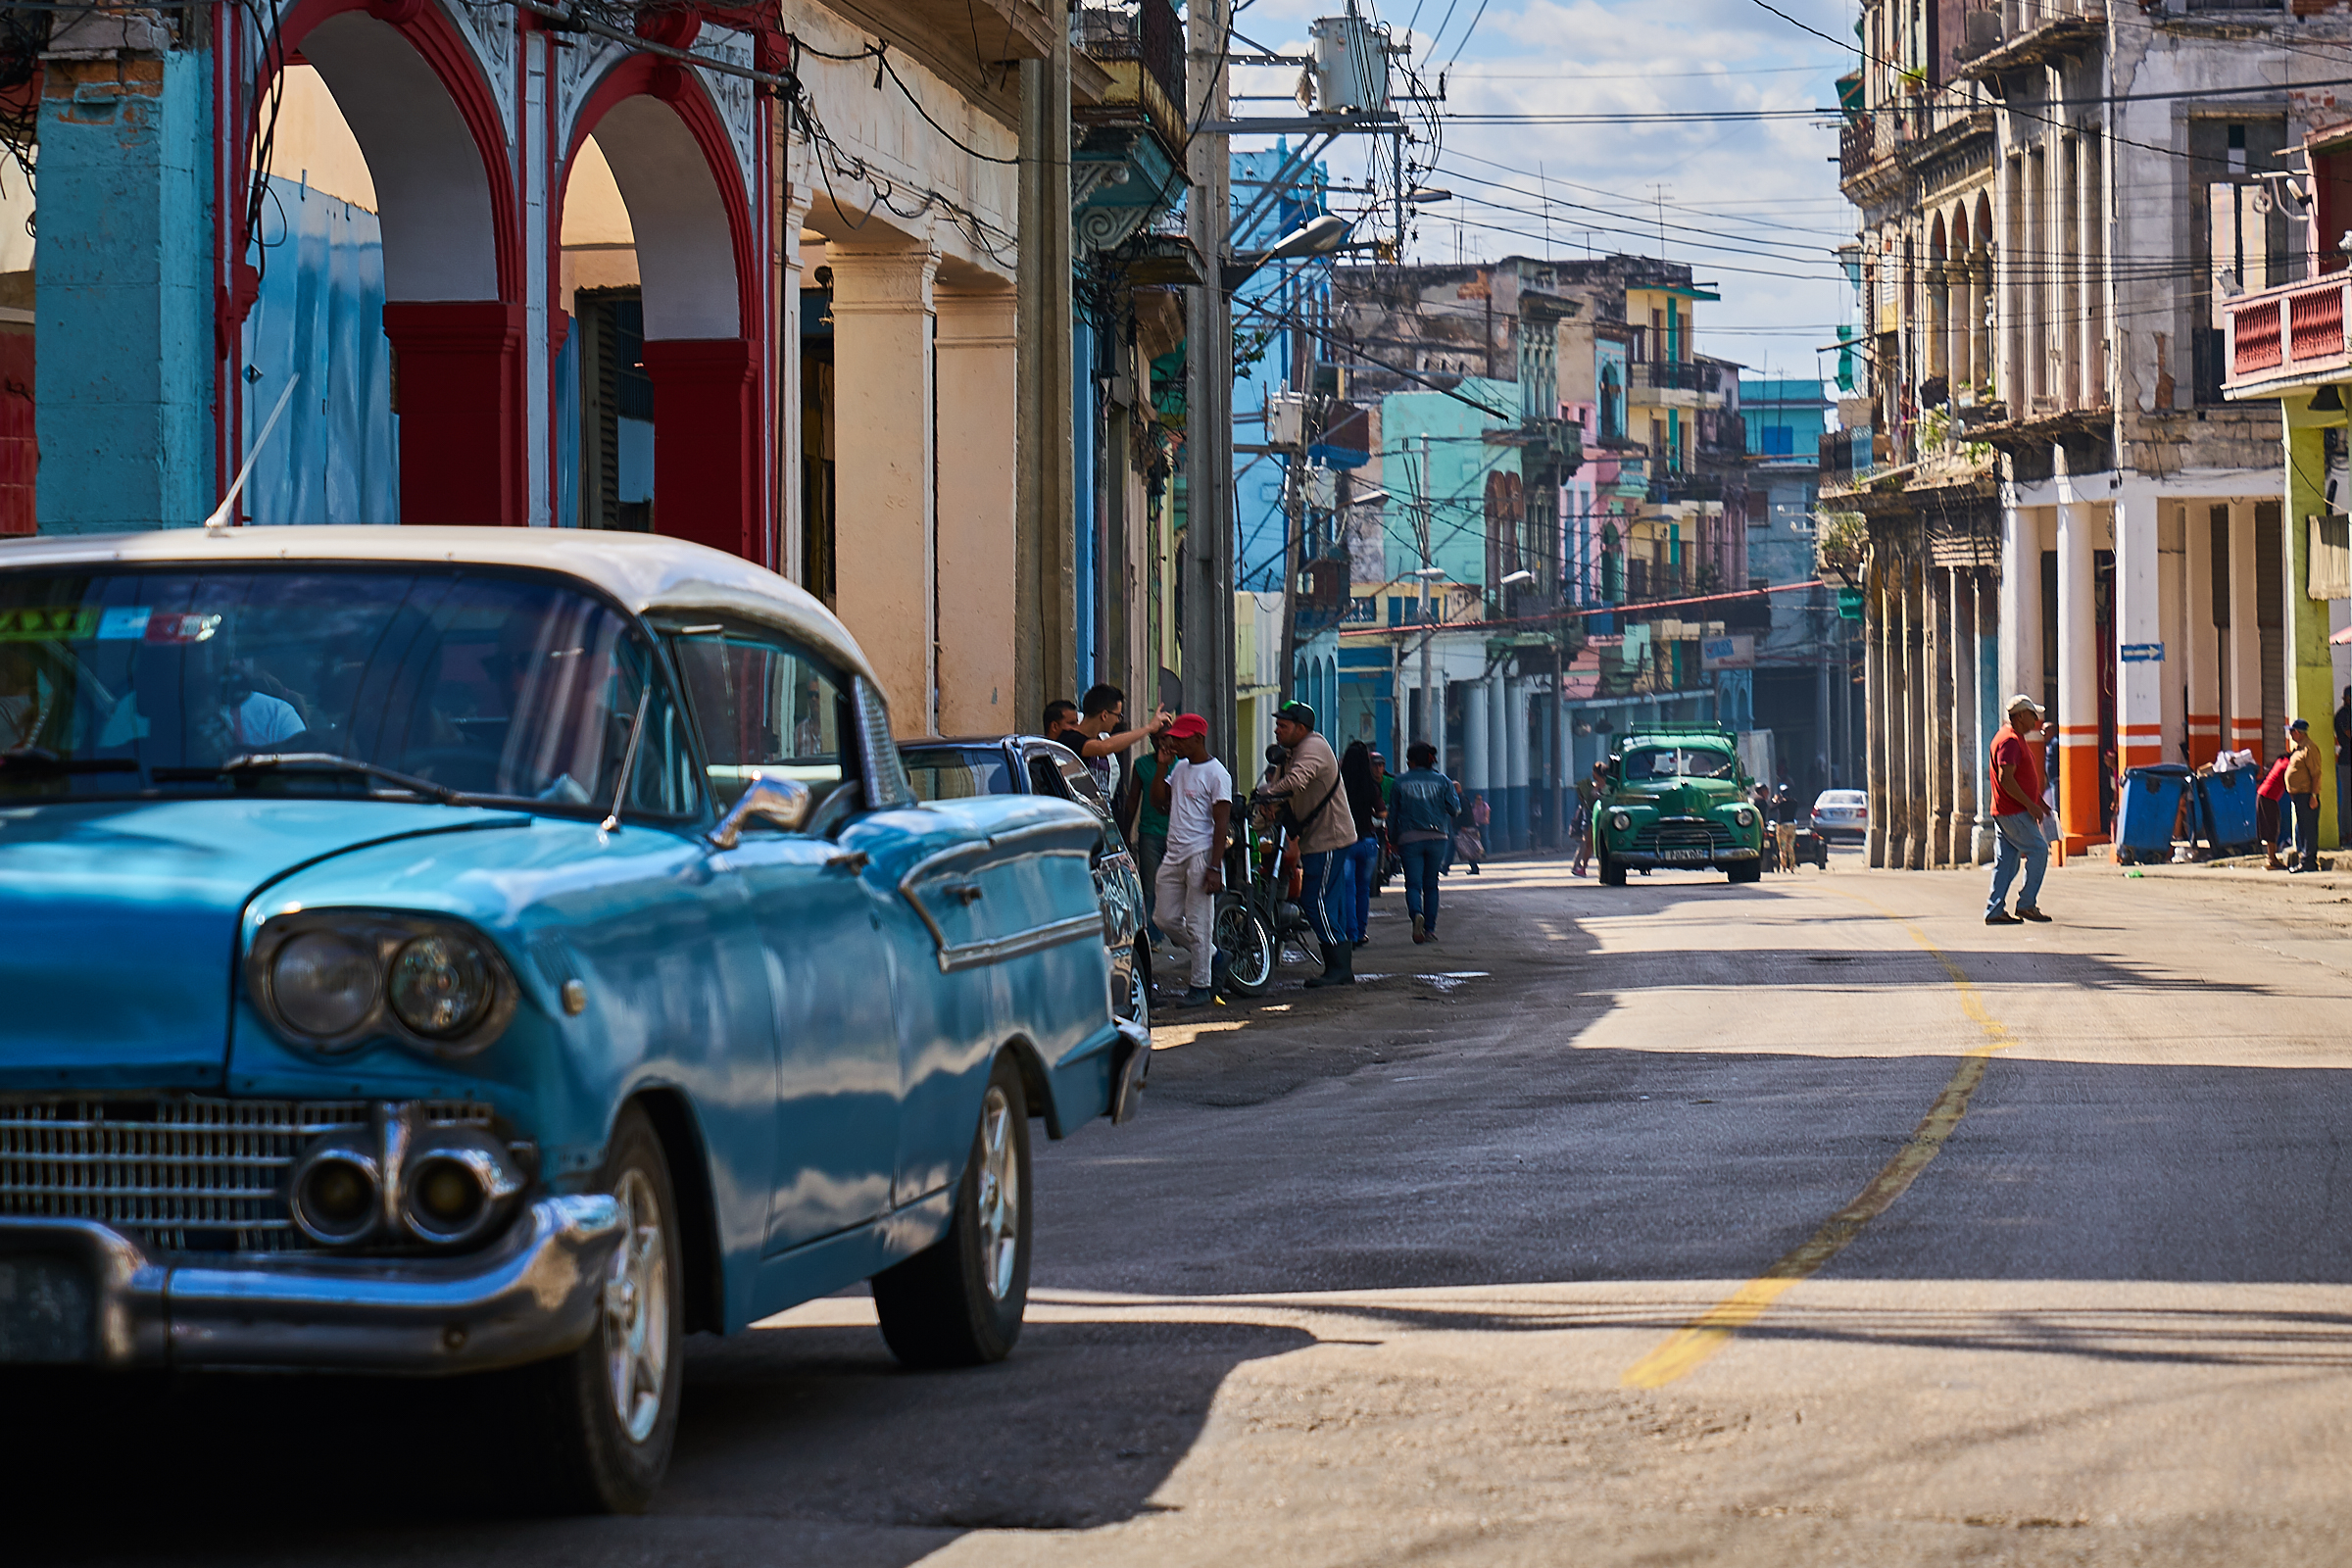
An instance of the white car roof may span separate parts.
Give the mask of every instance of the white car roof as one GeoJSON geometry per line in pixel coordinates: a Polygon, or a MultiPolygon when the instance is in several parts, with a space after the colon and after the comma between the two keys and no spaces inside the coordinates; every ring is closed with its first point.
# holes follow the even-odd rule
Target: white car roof
{"type": "Polygon", "coordinates": [[[552,570],[581,578],[639,613],[669,612],[732,613],[776,627],[847,669],[880,685],[856,640],[821,602],[785,578],[752,563],[702,545],[661,536],[618,531],[473,526],[295,525],[228,528],[214,533],[195,526],[104,535],[45,535],[0,541],[0,569],[73,565],[197,565],[289,562],[374,564],[463,563],[552,570]]]}

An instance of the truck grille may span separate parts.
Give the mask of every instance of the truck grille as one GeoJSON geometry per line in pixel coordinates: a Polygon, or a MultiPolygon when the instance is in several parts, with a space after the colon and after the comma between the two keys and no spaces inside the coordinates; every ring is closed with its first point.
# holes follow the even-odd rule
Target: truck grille
{"type": "MultiPolygon", "coordinates": [[[[370,1102],[171,1099],[0,1099],[0,1217],[84,1218],[114,1226],[155,1252],[264,1252],[307,1250],[313,1245],[290,1221],[282,1194],[285,1172],[313,1140],[325,1133],[369,1127],[370,1102]]],[[[438,1125],[490,1124],[488,1104],[427,1101],[418,1107],[420,1120],[438,1125]]]]}
{"type": "Polygon", "coordinates": [[[1633,853],[1655,853],[1690,850],[1713,853],[1732,850],[1735,841],[1729,828],[1719,823],[1688,818],[1672,818],[1644,824],[1636,832],[1633,853]]]}

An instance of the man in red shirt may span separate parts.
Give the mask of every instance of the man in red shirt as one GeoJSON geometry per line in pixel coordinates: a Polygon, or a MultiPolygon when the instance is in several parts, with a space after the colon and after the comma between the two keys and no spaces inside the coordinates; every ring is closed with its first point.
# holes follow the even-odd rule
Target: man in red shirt
{"type": "Polygon", "coordinates": [[[2047,921],[2036,901],[2048,862],[2048,844],[2041,825],[2046,814],[2040,755],[2041,710],[2031,699],[2020,694],[2009,701],[2007,722],[1996,734],[1991,749],[1992,809],[1996,833],[1996,856],[1984,920],[1989,927],[2047,921]],[[2025,876],[2015,915],[2007,911],[2007,897],[2023,859],[2025,876]]]}

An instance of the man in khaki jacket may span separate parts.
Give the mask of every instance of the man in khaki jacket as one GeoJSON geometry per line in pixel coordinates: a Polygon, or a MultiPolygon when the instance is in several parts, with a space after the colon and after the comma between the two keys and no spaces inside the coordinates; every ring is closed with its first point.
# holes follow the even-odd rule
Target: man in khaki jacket
{"type": "Polygon", "coordinates": [[[2306,720],[2298,716],[2289,723],[2287,737],[2290,750],[2284,781],[2284,799],[2292,814],[2294,846],[2290,873],[2318,871],[2317,849],[2321,779],[2321,762],[2306,720]]]}
{"type": "Polygon", "coordinates": [[[1294,820],[1300,824],[1298,836],[1304,885],[1300,901],[1322,944],[1324,972],[1308,986],[1352,985],[1352,943],[1346,934],[1353,896],[1349,856],[1356,839],[1354,820],[1342,784],[1337,759],[1327,741],[1315,732],[1316,715],[1310,705],[1293,701],[1277,711],[1274,726],[1276,739],[1289,753],[1283,769],[1258,790],[1261,796],[1286,798],[1294,820]]]}

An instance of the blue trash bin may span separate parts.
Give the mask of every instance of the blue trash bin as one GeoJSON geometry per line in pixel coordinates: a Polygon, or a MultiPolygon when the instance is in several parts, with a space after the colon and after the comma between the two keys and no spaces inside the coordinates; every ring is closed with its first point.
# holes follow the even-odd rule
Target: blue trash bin
{"type": "Polygon", "coordinates": [[[2179,764],[2152,764],[2128,769],[2117,808],[2114,858],[2120,863],[2170,861],[2173,854],[2174,832],[2183,795],[2193,777],[2191,770],[2179,764]]]}
{"type": "Polygon", "coordinates": [[[2247,854],[2257,847],[2257,790],[2260,776],[2257,767],[2209,774],[2197,780],[2197,795],[2202,818],[2201,833],[2216,854],[2247,854]]]}

